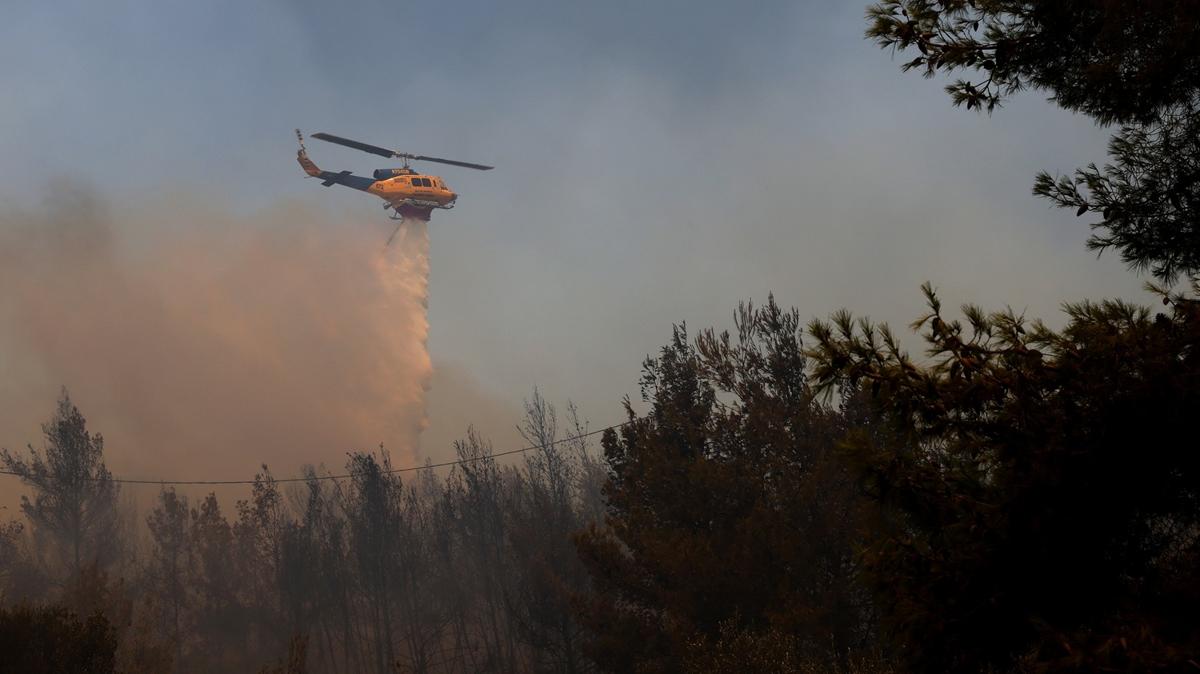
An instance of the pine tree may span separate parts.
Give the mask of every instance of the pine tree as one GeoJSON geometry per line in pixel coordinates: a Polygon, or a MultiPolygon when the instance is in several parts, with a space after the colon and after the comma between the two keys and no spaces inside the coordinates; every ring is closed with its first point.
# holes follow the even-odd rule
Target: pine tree
{"type": "Polygon", "coordinates": [[[861,524],[859,500],[849,475],[835,453],[837,437],[843,432],[840,415],[818,404],[807,382],[797,313],[782,311],[772,300],[761,310],[745,304],[737,315],[738,338],[706,331],[693,344],[681,325],[657,358],[646,361],[641,391],[652,409],[640,418],[627,401],[629,423],[618,432],[606,431],[602,441],[610,471],[607,527],[594,527],[578,538],[578,546],[592,576],[593,592],[581,601],[584,621],[594,633],[591,654],[608,671],[675,672],[695,657],[696,644],[720,650],[722,639],[744,640],[745,635],[783,634],[795,657],[825,661],[871,646],[873,633],[870,606],[854,582],[854,544],[861,524]]]}
{"type": "Polygon", "coordinates": [[[42,426],[45,442],[42,451],[28,445],[28,456],[22,457],[4,449],[0,450],[0,460],[8,471],[15,473],[33,492],[33,498],[22,496],[21,508],[28,519],[39,551],[47,555],[42,561],[61,584],[78,575],[85,566],[93,565],[103,568],[116,558],[119,549],[118,502],[119,488],[104,463],[102,435],[88,433],[85,419],[64,389],[53,417],[42,426]]]}
{"type": "Polygon", "coordinates": [[[810,324],[815,382],[824,389],[847,387],[869,390],[893,432],[886,441],[860,435],[846,443],[879,509],[862,562],[898,648],[914,671],[974,672],[1023,666],[1046,671],[1176,671],[1200,655],[1200,621],[1192,608],[1200,596],[1200,458],[1189,445],[1200,410],[1200,312],[1195,301],[1171,296],[1172,313],[1155,315],[1120,301],[1067,305],[1069,325],[1058,333],[1007,311],[990,314],[964,305],[965,323],[945,318],[937,294],[925,286],[930,313],[918,320],[932,363],[918,366],[900,347],[889,329],[843,314],[810,324]]]}
{"type": "Polygon", "coordinates": [[[1123,125],[1108,146],[1112,163],[1101,169],[1092,163],[1070,177],[1039,174],[1033,192],[1077,213],[1098,216],[1089,246],[1095,250],[1115,249],[1126,263],[1139,272],[1149,271],[1165,284],[1200,273],[1200,4],[1190,0],[1152,0],[1140,2],[1113,2],[1106,0],[1061,0],[1054,2],[1031,0],[886,0],[868,8],[868,36],[887,49],[917,51],[919,55],[904,64],[904,70],[916,68],[931,76],[938,72],[975,72],[979,78],[958,80],[947,87],[954,104],[991,112],[1009,95],[1030,86],[1044,91],[1061,107],[1088,115],[1099,123],[1123,125]]]}
{"type": "Polygon", "coordinates": [[[189,511],[186,497],[179,496],[173,488],[160,491],[157,506],[146,519],[153,545],[147,571],[152,590],[159,600],[162,624],[167,626],[168,638],[174,646],[176,662],[182,662],[185,636],[191,630],[186,630],[185,622],[189,600],[189,573],[192,567],[192,552],[189,537],[189,511]]]}

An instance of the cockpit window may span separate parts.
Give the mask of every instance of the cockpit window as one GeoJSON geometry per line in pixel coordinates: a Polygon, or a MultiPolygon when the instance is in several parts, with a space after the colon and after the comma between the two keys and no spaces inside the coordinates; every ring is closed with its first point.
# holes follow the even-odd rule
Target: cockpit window
{"type": "Polygon", "coordinates": [[[432,187],[432,183],[430,179],[426,178],[422,179],[423,186],[428,187],[432,187]]]}

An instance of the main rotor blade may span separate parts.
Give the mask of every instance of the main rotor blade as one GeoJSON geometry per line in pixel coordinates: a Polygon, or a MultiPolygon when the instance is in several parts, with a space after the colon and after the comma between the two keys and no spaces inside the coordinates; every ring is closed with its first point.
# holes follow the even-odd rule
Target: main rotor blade
{"type": "Polygon", "coordinates": [[[425,156],[398,154],[398,156],[406,157],[418,161],[427,161],[480,170],[490,170],[495,167],[478,164],[440,158],[425,156]]]}
{"type": "Polygon", "coordinates": [[[389,158],[404,158],[416,161],[427,161],[480,170],[490,170],[495,167],[478,164],[434,157],[408,154],[321,132],[310,134],[310,137],[345,146],[389,158]]]}
{"type": "Polygon", "coordinates": [[[352,140],[329,134],[319,132],[310,134],[310,137],[345,146],[389,158],[401,156],[400,154],[388,149],[352,140]]]}

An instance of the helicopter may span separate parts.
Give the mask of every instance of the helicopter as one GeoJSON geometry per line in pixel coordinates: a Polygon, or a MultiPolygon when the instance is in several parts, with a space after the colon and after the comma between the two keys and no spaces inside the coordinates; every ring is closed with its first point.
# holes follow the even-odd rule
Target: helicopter
{"type": "Polygon", "coordinates": [[[401,168],[378,169],[373,172],[373,178],[353,175],[349,170],[339,172],[323,171],[308,157],[301,130],[295,129],[300,148],[296,156],[299,163],[308,176],[320,178],[324,187],[339,184],[373,194],[385,200],[383,207],[391,219],[398,221],[396,232],[407,218],[429,222],[432,209],[449,209],[454,207],[458,195],[438,176],[423,174],[410,168],[410,161],[427,161],[480,170],[492,170],[491,166],[434,157],[404,153],[325,133],[313,133],[310,137],[389,158],[399,158],[404,162],[401,168]]]}

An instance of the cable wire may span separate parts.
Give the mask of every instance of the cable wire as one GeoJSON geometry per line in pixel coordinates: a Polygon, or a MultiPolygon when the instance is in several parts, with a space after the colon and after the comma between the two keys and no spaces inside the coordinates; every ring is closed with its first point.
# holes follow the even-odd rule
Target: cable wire
{"type": "MultiPolygon", "coordinates": [[[[384,470],[381,474],[394,474],[466,464],[552,447],[563,443],[582,439],[631,424],[634,421],[626,421],[614,425],[557,440],[541,445],[533,445],[517,449],[437,463],[384,470]]],[[[109,481],[119,484],[145,485],[150,484],[165,486],[170,485],[251,485],[261,480],[167,480],[110,478],[109,481]]],[[[308,477],[299,477],[272,479],[273,483],[289,483],[346,479],[351,478],[354,474],[316,475],[308,477]]],[[[22,477],[19,473],[0,469],[0,475],[22,477]]],[[[88,477],[93,481],[100,481],[100,478],[88,477]]]]}

